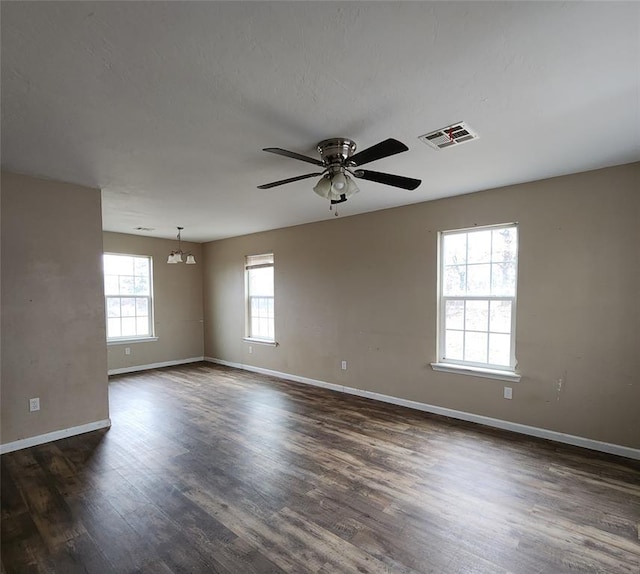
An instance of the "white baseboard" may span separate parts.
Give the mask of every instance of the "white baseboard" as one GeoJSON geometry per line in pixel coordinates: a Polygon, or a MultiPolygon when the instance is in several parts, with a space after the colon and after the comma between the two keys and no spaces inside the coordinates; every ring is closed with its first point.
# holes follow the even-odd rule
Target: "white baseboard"
{"type": "Polygon", "coordinates": [[[405,399],[308,378],[249,365],[231,362],[209,357],[204,357],[205,361],[267,375],[359,396],[435,414],[514,432],[615,455],[633,459],[640,460],[640,449],[633,448],[599,441],[546,429],[503,420],[405,399]]]}
{"type": "Polygon", "coordinates": [[[101,429],[110,427],[111,423],[110,419],[106,419],[78,426],[68,428],[7,443],[0,445],[0,454],[3,454],[31,447],[69,437],[101,429]]]}
{"type": "Polygon", "coordinates": [[[203,361],[205,357],[199,356],[201,357],[193,357],[185,359],[174,360],[156,363],[112,369],[108,370],[108,375],[112,375],[129,373],[164,367],[186,364],[203,361]]]}

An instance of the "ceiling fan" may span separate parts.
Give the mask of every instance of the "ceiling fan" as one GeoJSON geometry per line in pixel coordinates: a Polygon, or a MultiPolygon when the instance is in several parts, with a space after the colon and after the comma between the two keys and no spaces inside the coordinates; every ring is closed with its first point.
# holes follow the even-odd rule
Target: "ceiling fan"
{"type": "Polygon", "coordinates": [[[313,164],[323,168],[322,171],[306,174],[258,186],[259,189],[267,189],[305,179],[320,176],[320,180],[314,187],[314,192],[325,199],[329,199],[332,205],[344,202],[360,190],[350,176],[412,191],[421,184],[421,180],[381,172],[359,169],[362,165],[403,152],[408,151],[408,147],[400,141],[390,138],[355,154],[356,142],[346,138],[332,138],[320,142],[317,147],[321,159],[313,158],[280,148],[264,148],[263,151],[269,152],[313,164]]]}

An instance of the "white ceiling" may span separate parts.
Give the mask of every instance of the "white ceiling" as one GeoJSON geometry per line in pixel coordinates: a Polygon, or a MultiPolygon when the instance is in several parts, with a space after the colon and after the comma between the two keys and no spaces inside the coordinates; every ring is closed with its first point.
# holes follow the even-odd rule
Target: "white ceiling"
{"type": "Polygon", "coordinates": [[[411,151],[370,164],[366,168],[423,179],[422,185],[413,193],[366,181],[357,181],[362,191],[339,208],[343,216],[640,160],[640,3],[528,2],[1,2],[1,45],[2,168],[102,188],[105,230],[173,238],[177,224],[185,227],[185,240],[204,241],[330,218],[327,203],[312,192],[315,180],[307,180],[264,191],[256,185],[315,171],[309,164],[260,151],[270,145],[313,156],[319,140],[338,136],[356,139],[359,151],[391,136],[406,143],[411,151]],[[438,152],[418,141],[418,135],[463,120],[479,133],[480,140],[438,152]],[[150,232],[134,232],[137,226],[155,228],[150,232]]]}

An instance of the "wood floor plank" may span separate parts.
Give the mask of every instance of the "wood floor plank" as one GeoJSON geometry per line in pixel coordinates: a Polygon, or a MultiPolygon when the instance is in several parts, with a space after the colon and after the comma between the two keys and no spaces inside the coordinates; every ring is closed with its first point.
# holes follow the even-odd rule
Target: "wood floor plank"
{"type": "Polygon", "coordinates": [[[201,363],[113,377],[110,386],[111,428],[4,455],[1,459],[2,574],[64,572],[177,574],[181,573],[260,574],[471,574],[640,574],[640,462],[532,438],[226,367],[201,363]]]}

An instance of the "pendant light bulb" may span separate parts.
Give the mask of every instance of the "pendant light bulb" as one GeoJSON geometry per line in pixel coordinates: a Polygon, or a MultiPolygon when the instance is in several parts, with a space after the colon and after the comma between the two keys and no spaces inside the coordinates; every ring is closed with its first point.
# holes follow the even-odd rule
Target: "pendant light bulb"
{"type": "Polygon", "coordinates": [[[333,176],[332,181],[332,187],[333,191],[338,192],[342,192],[347,185],[347,180],[345,174],[342,172],[338,172],[333,176]]]}

